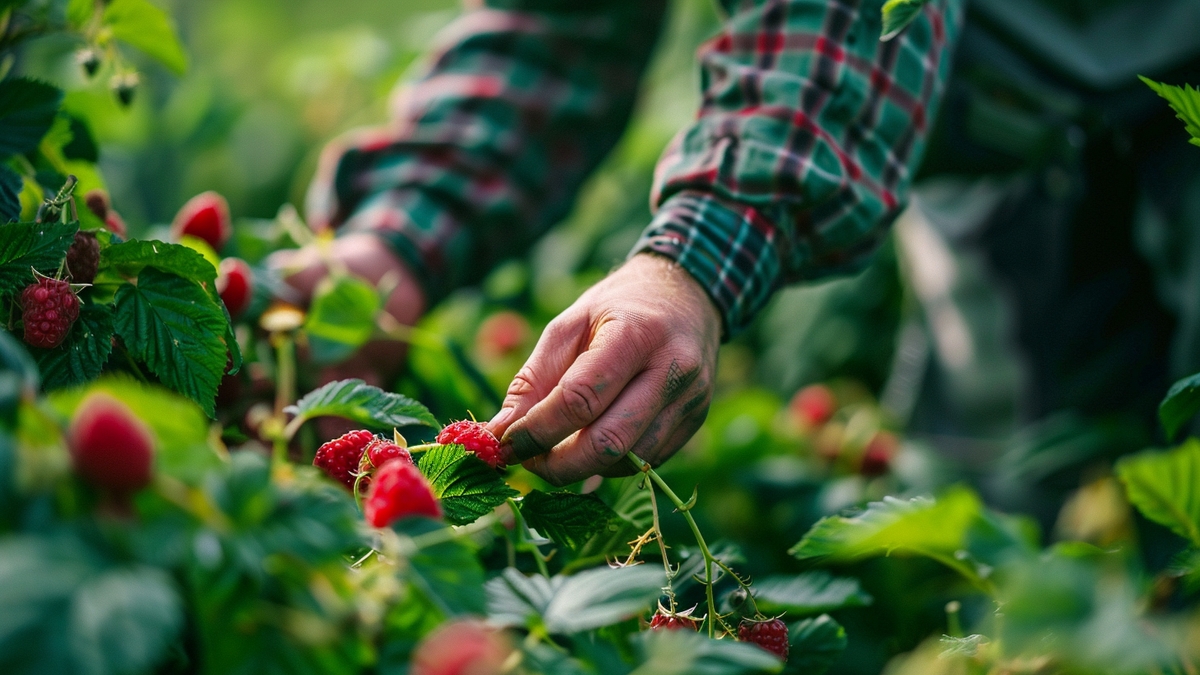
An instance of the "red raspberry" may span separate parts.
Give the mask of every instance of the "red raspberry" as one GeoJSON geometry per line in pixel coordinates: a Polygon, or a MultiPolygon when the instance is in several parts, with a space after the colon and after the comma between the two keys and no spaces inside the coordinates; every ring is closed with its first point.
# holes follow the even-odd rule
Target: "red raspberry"
{"type": "Polygon", "coordinates": [[[884,475],[890,470],[892,460],[898,451],[899,442],[891,432],[881,430],[877,432],[868,443],[864,451],[860,467],[860,473],[865,476],[872,477],[884,475]]]}
{"type": "Polygon", "coordinates": [[[458,444],[463,445],[466,451],[473,453],[491,467],[497,469],[503,468],[506,464],[505,458],[501,451],[499,442],[495,436],[481,423],[469,420],[464,420],[448,424],[438,435],[435,442],[443,444],[458,444]]]}
{"type": "Polygon", "coordinates": [[[223,259],[220,263],[216,283],[217,292],[232,318],[236,318],[246,311],[251,302],[253,294],[253,274],[249,265],[241,259],[232,257],[223,259]]]}
{"type": "Polygon", "coordinates": [[[100,248],[98,240],[94,232],[80,231],[75,234],[74,240],[67,252],[65,261],[67,272],[75,284],[89,284],[93,282],[98,269],[100,254],[100,248]]]}
{"type": "Polygon", "coordinates": [[[368,444],[375,440],[375,436],[370,432],[365,430],[350,431],[338,438],[321,445],[315,455],[313,464],[321,469],[332,478],[353,490],[361,459],[368,444]]]}
{"type": "Polygon", "coordinates": [[[738,637],[740,641],[753,643],[766,650],[776,655],[786,662],[789,654],[789,632],[785,623],[779,617],[764,621],[753,621],[745,618],[739,626],[738,637]]]}
{"type": "Polygon", "coordinates": [[[406,448],[400,446],[393,442],[381,438],[377,438],[368,444],[360,460],[359,471],[362,476],[359,487],[360,492],[365,492],[369,487],[371,479],[371,473],[375,468],[380,467],[389,460],[399,458],[412,464],[412,457],[406,448]]]}
{"type": "Polygon", "coordinates": [[[93,485],[118,493],[128,493],[146,486],[151,481],[154,449],[152,432],[125,404],[106,394],[98,392],[87,396],[79,406],[68,431],[68,442],[75,472],[93,485]]]}
{"type": "Polygon", "coordinates": [[[512,646],[502,633],[478,620],[457,620],[443,625],[424,638],[413,653],[410,674],[415,675],[499,675],[506,672],[505,663],[513,650],[512,646]]]}
{"type": "Polygon", "coordinates": [[[73,293],[69,282],[40,276],[35,282],[23,290],[21,297],[23,311],[24,333],[24,341],[32,346],[50,349],[59,346],[66,338],[79,315],[80,308],[77,296],[73,293]]]}
{"type": "Polygon", "coordinates": [[[205,241],[215,250],[219,252],[228,240],[232,232],[230,212],[227,201],[218,193],[210,191],[197,195],[184,204],[175,217],[171,229],[173,237],[177,242],[184,235],[196,237],[205,241]]]}
{"type": "Polygon", "coordinates": [[[476,349],[482,357],[494,359],[510,355],[519,349],[527,340],[531,332],[528,321],[520,314],[510,311],[501,311],[490,316],[482,322],[476,335],[476,349]]]}
{"type": "Polygon", "coordinates": [[[661,609],[652,617],[649,627],[652,630],[688,630],[699,631],[699,622],[691,617],[684,614],[666,612],[661,609]]]}
{"type": "Polygon", "coordinates": [[[441,518],[442,510],[427,481],[414,464],[402,459],[393,459],[377,469],[364,502],[364,511],[367,522],[375,527],[386,527],[403,518],[419,516],[431,518],[441,518]]]}
{"type": "Polygon", "coordinates": [[[837,402],[835,396],[827,386],[820,384],[815,384],[802,389],[795,394],[789,403],[789,407],[793,414],[808,428],[818,427],[828,422],[837,409],[837,402]]]}

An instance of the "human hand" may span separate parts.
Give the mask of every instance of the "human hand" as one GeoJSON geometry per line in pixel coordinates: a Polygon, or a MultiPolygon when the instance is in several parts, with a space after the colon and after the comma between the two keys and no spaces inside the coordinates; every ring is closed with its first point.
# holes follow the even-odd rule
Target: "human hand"
{"type": "MultiPolygon", "coordinates": [[[[296,290],[303,302],[308,302],[317,286],[329,274],[331,265],[341,265],[348,272],[376,285],[388,274],[395,283],[383,310],[402,325],[413,325],[426,310],[426,300],[422,288],[414,275],[380,238],[370,233],[352,233],[338,238],[327,244],[313,244],[297,249],[276,252],[268,260],[268,265],[281,271],[287,283],[296,290]]],[[[358,378],[376,386],[385,386],[396,377],[404,363],[405,344],[392,340],[371,340],[346,361],[322,369],[318,379],[323,383],[337,379],[358,378]]]]}
{"type": "Polygon", "coordinates": [[[564,485],[595,475],[628,475],[632,469],[625,456],[631,452],[656,467],[678,450],[703,423],[710,402],[721,334],[721,319],[711,299],[690,274],[670,260],[651,254],[637,255],[594,286],[547,326],[535,349],[510,386],[500,411],[487,426],[498,436],[511,461],[523,461],[526,467],[555,485],[564,485]]]}

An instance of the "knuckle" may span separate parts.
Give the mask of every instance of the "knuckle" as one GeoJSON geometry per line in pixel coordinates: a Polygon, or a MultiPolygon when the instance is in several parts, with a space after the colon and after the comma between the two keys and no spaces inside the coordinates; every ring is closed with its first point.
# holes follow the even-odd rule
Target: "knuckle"
{"type": "Polygon", "coordinates": [[[528,365],[524,365],[517,373],[514,377],[507,390],[506,397],[511,398],[518,398],[532,393],[534,390],[532,369],[528,365]]]}
{"type": "Polygon", "coordinates": [[[606,466],[614,463],[626,455],[632,445],[628,433],[614,427],[604,427],[592,431],[591,436],[590,450],[597,464],[606,466]]]}
{"type": "Polygon", "coordinates": [[[592,386],[580,382],[572,381],[563,383],[561,389],[565,415],[568,421],[578,426],[583,426],[595,419],[598,414],[601,405],[599,395],[592,386]]]}

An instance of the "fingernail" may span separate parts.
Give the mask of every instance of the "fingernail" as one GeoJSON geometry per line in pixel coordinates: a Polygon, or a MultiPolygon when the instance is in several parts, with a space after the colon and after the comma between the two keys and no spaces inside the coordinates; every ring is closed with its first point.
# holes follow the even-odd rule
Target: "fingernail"
{"type": "Polygon", "coordinates": [[[546,451],[532,436],[526,429],[511,429],[506,432],[502,441],[502,447],[508,446],[518,461],[523,461],[542,454],[546,451]]]}

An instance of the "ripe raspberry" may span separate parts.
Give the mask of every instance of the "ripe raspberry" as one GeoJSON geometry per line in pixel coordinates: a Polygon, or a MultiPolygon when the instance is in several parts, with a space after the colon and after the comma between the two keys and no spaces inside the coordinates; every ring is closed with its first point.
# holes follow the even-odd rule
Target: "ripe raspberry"
{"type": "Polygon", "coordinates": [[[510,311],[502,311],[491,315],[481,323],[476,335],[476,348],[481,357],[494,359],[510,355],[521,347],[529,337],[531,331],[528,321],[520,314],[510,311]]]}
{"type": "Polygon", "coordinates": [[[367,445],[376,439],[370,431],[358,430],[349,432],[338,438],[321,445],[315,455],[313,464],[321,469],[332,478],[353,490],[360,462],[367,445]]]}
{"type": "Polygon", "coordinates": [[[505,457],[500,449],[500,444],[496,437],[481,423],[469,420],[464,420],[448,424],[438,435],[435,442],[443,444],[458,444],[463,445],[466,451],[473,453],[491,467],[497,469],[503,468],[506,464],[505,457]]]}
{"type": "Polygon", "coordinates": [[[864,476],[872,477],[884,475],[889,471],[893,457],[897,453],[899,442],[891,432],[881,430],[877,432],[868,443],[864,451],[859,471],[864,476]]]}
{"type": "Polygon", "coordinates": [[[98,270],[100,251],[99,242],[94,232],[80,231],[76,233],[74,241],[68,250],[66,256],[66,269],[73,282],[79,284],[89,284],[93,282],[98,270]]]}
{"type": "Polygon", "coordinates": [[[210,191],[197,195],[184,204],[175,217],[171,229],[172,236],[177,241],[184,235],[194,236],[205,241],[215,250],[219,252],[230,237],[232,228],[228,202],[218,193],[210,191]]]}
{"type": "Polygon", "coordinates": [[[835,396],[827,386],[819,384],[815,384],[804,388],[797,392],[790,401],[789,407],[793,414],[808,428],[818,427],[828,422],[836,411],[837,403],[835,396]]]}
{"type": "Polygon", "coordinates": [[[23,290],[21,300],[23,309],[24,335],[25,342],[33,346],[47,349],[57,347],[65,340],[79,315],[79,300],[72,290],[70,284],[66,281],[40,276],[35,282],[23,290]]]}
{"type": "Polygon", "coordinates": [[[79,406],[68,432],[68,442],[75,472],[91,484],[116,493],[130,493],[148,485],[151,479],[154,450],[153,437],[150,430],[126,405],[106,394],[98,392],[87,396],[79,406]]]}
{"type": "Polygon", "coordinates": [[[659,611],[652,617],[649,627],[652,630],[684,630],[689,629],[695,631],[699,631],[699,622],[686,614],[672,613],[665,611],[660,607],[659,611]]]}
{"type": "Polygon", "coordinates": [[[413,654],[410,672],[414,675],[499,675],[505,672],[505,662],[513,650],[512,646],[502,633],[478,620],[460,620],[445,624],[424,638],[413,654]]]}
{"type": "Polygon", "coordinates": [[[371,480],[371,474],[374,469],[381,466],[389,460],[398,458],[410,463],[414,463],[408,450],[391,441],[380,438],[376,438],[368,444],[360,460],[359,471],[362,476],[359,482],[359,489],[363,494],[368,490],[371,480]]]}
{"type": "Polygon", "coordinates": [[[789,632],[785,623],[779,618],[762,621],[743,620],[739,626],[738,633],[738,640],[745,642],[751,642],[776,655],[786,662],[789,654],[789,632]]]}
{"type": "Polygon", "coordinates": [[[253,272],[246,262],[238,258],[224,258],[220,263],[216,283],[216,288],[231,317],[236,318],[242,314],[250,305],[253,294],[253,272]]]}
{"type": "Polygon", "coordinates": [[[394,459],[377,468],[364,502],[364,511],[367,522],[375,527],[386,527],[403,518],[419,516],[431,518],[441,518],[442,510],[427,481],[414,464],[402,459],[394,459]]]}

